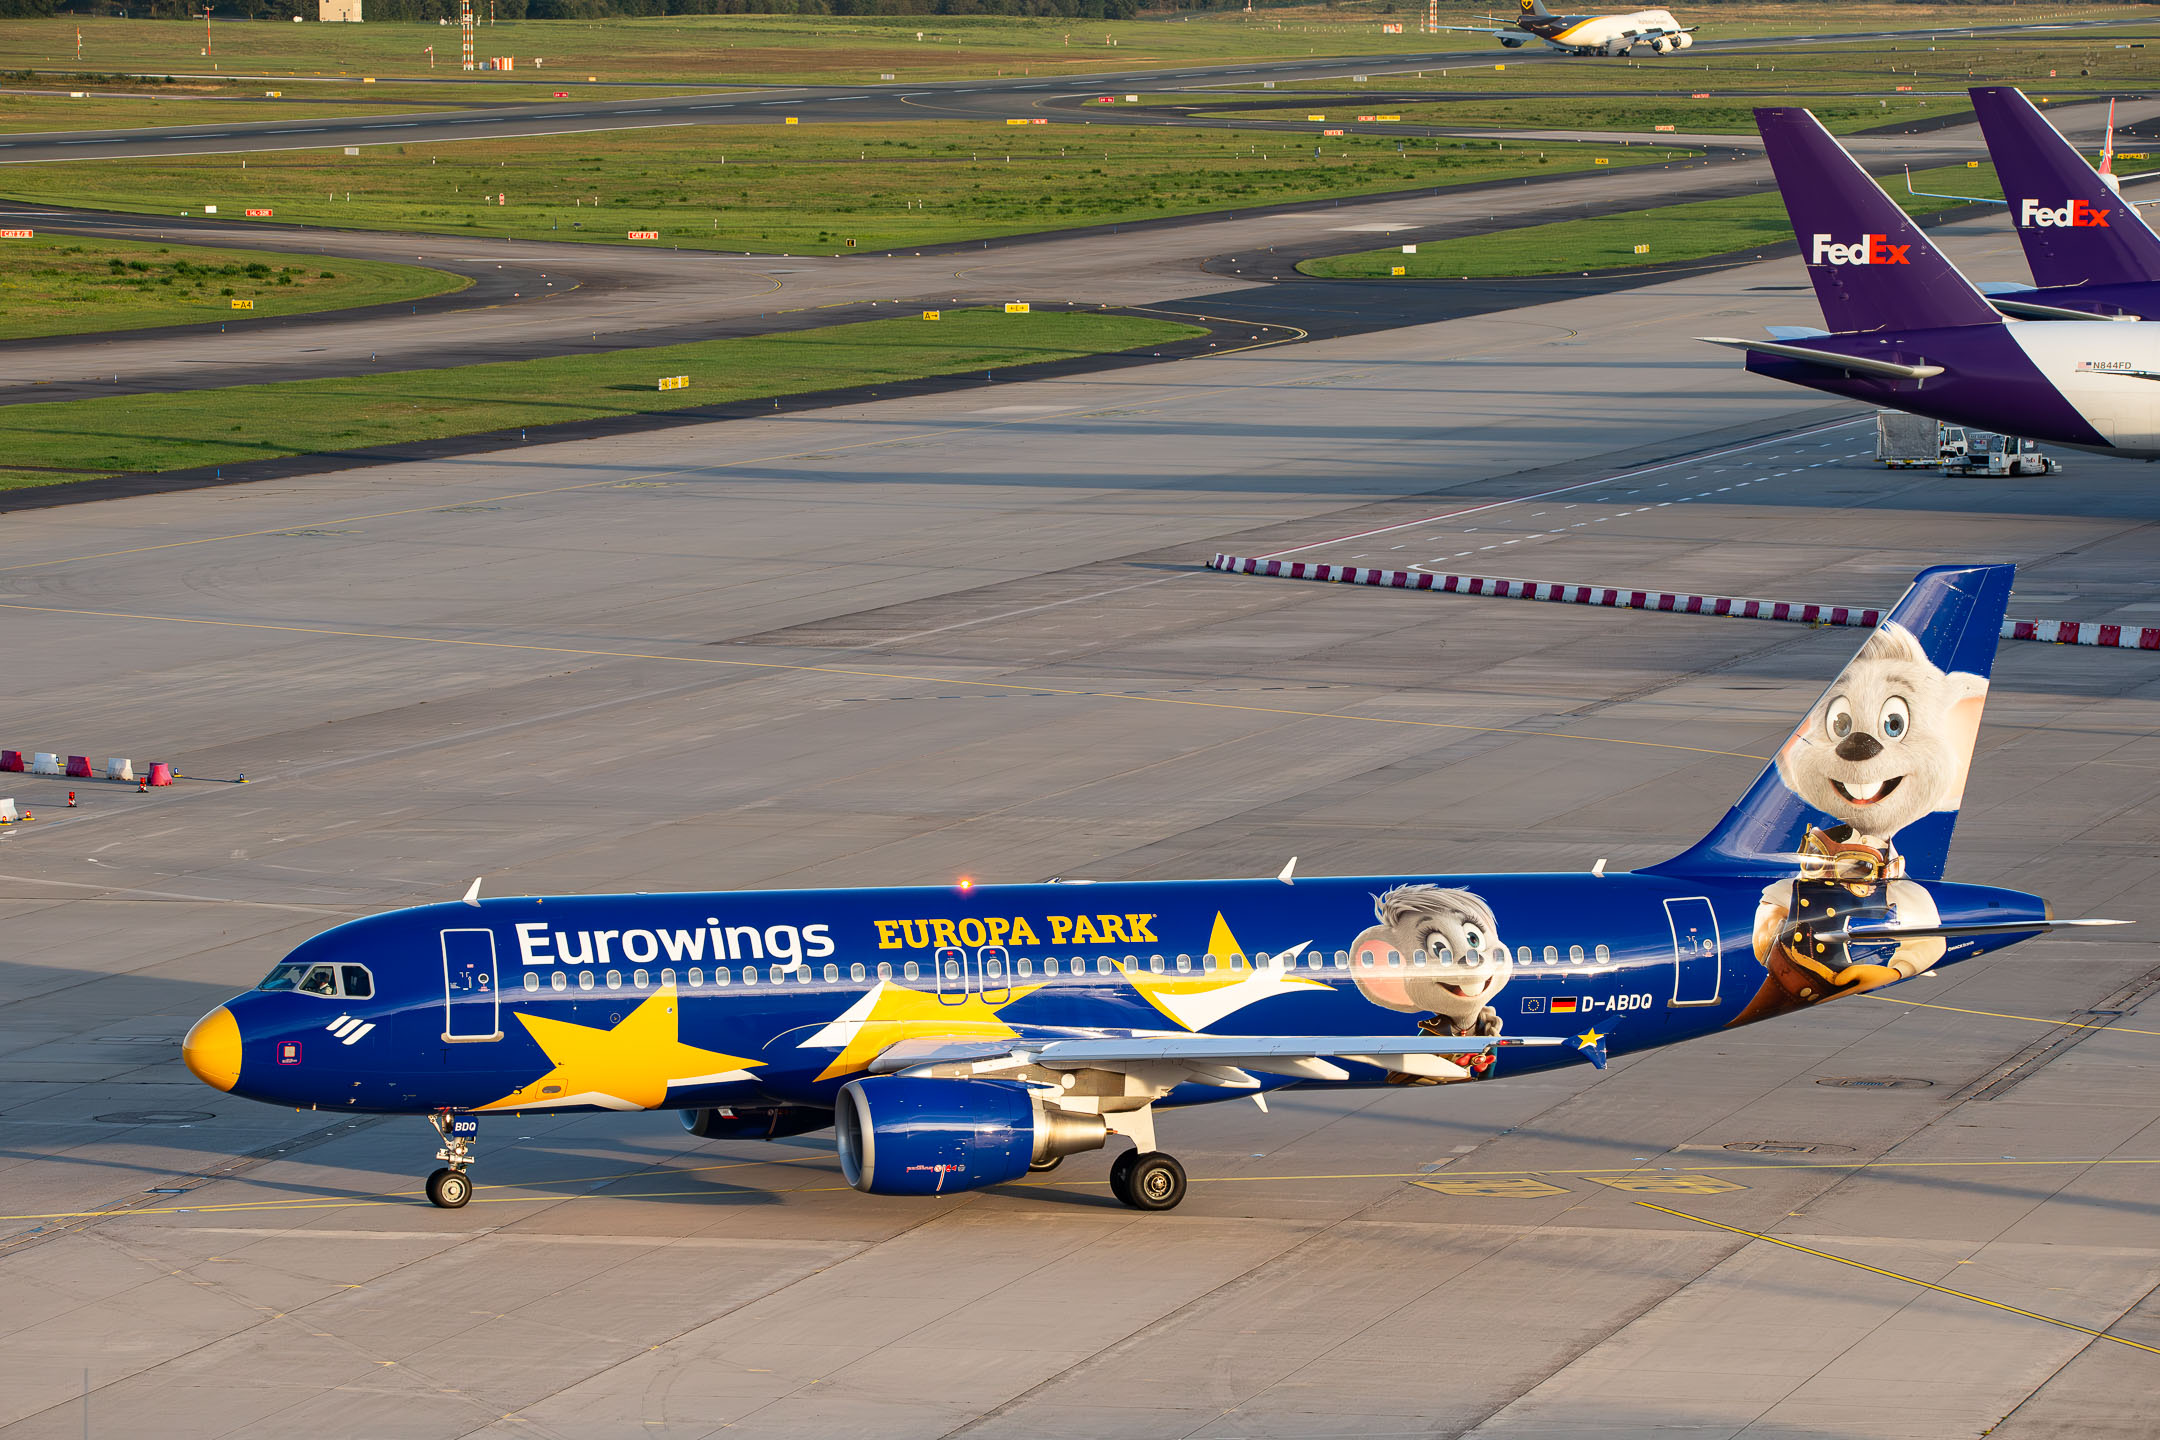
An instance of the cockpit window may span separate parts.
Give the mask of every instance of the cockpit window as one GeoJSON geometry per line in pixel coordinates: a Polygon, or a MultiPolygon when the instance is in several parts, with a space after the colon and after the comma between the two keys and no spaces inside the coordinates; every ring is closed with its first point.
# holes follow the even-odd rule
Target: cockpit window
{"type": "Polygon", "coordinates": [[[280,963],[258,986],[258,990],[271,992],[290,991],[327,997],[368,998],[372,996],[372,977],[366,967],[359,965],[334,966],[326,963],[280,963]]]}

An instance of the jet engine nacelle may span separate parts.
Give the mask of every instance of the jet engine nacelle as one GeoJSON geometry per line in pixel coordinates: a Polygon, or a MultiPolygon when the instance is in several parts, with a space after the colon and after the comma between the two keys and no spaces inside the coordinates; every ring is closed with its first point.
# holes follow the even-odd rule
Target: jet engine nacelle
{"type": "Polygon", "coordinates": [[[1652,47],[1656,54],[1662,56],[1671,54],[1678,46],[1677,40],[1670,36],[1663,36],[1653,42],[1652,47]]]}
{"type": "Polygon", "coordinates": [[[1038,1090],[1009,1081],[890,1076],[853,1081],[840,1090],[834,1117],[843,1176],[858,1191],[890,1195],[929,1195],[969,1190],[1010,1181],[1026,1174],[1031,1166],[1104,1146],[1107,1130],[1101,1116],[1068,1112],[1046,1104],[1038,1090]]]}
{"type": "Polygon", "coordinates": [[[1672,37],[1675,48],[1680,49],[1691,48],[1694,42],[1691,34],[1683,32],[1672,37]]]}
{"type": "Polygon", "coordinates": [[[685,1131],[701,1138],[776,1138],[800,1134],[828,1127],[834,1123],[833,1112],[816,1107],[784,1105],[780,1106],[683,1109],[676,1112],[685,1131]]]}
{"type": "Polygon", "coordinates": [[[1524,37],[1504,37],[1499,37],[1499,43],[1505,48],[1513,49],[1521,48],[1527,43],[1524,37]]]}

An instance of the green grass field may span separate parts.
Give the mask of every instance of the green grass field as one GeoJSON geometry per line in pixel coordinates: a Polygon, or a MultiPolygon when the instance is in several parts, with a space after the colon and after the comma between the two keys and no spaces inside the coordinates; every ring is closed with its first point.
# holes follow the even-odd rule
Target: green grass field
{"type": "Polygon", "coordinates": [[[659,230],[657,245],[780,253],[892,248],[1316,198],[1356,195],[1646,160],[1646,152],[1615,146],[1545,146],[1546,159],[1477,141],[1411,140],[1399,155],[1391,138],[1332,139],[1315,160],[1309,138],[1202,130],[914,124],[786,127],[685,127],[455,144],[368,147],[356,158],[334,151],[283,151],[231,156],[0,167],[0,195],[33,202],[127,211],[268,206],[280,221],[341,227],[622,242],[631,230],[659,230]]]}
{"type": "Polygon", "coordinates": [[[0,486],[49,483],[117,472],[150,472],[640,413],[973,371],[1000,371],[1033,363],[1159,345],[1205,333],[1188,325],[1127,316],[1065,311],[1018,315],[974,309],[947,313],[936,323],[913,316],[800,332],[583,356],[195,391],[0,407],[0,444],[20,471],[0,471],[0,486]],[[659,377],[688,374],[688,389],[657,391],[659,377]]]}
{"type": "MultiPolygon", "coordinates": [[[[1592,271],[1694,260],[1780,244],[1793,236],[1781,198],[1772,193],[1589,217],[1418,245],[1417,254],[1403,254],[1400,246],[1304,261],[1299,270],[1323,278],[1388,278],[1396,266],[1406,270],[1405,278],[1488,278],[1592,271]],[[1634,253],[1637,245],[1648,245],[1647,254],[1634,253]]],[[[2001,190],[1991,165],[1926,170],[1912,177],[1916,188],[1981,197],[2000,197],[2001,190]]],[[[1900,180],[1884,187],[1911,214],[1923,216],[1964,202],[1908,195],[1900,180]]],[[[2116,168],[2126,174],[2155,168],[2160,162],[2123,161],[2116,168]]]]}
{"type": "Polygon", "coordinates": [[[294,314],[410,300],[463,289],[471,282],[463,277],[432,269],[379,262],[38,233],[31,239],[0,240],[0,339],[199,323],[233,317],[233,299],[252,300],[251,316],[294,314]]]}

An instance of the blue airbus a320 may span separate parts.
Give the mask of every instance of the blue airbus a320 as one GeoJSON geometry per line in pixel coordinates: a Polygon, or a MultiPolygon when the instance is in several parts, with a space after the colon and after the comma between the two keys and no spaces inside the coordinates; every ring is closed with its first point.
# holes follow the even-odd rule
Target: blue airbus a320
{"type": "Polygon", "coordinates": [[[446,1209],[466,1204],[481,1116],[549,1111],[677,1109],[694,1135],[781,1136],[834,1126],[846,1180],[871,1194],[933,1195],[1001,1184],[1126,1136],[1110,1184],[1128,1206],[1166,1211],[1185,1195],[1184,1169],[1156,1145],[1157,1111],[1294,1086],[1469,1085],[1668,1044],[1879,988],[2065,924],[2036,896],[1942,879],[2014,571],[2000,564],[1924,571],[1714,831],[1677,858],[1631,873],[1449,875],[1078,884],[483,899],[406,909],[341,925],[300,945],[255,989],[209,1012],[185,1039],[185,1063],[208,1085],[263,1102],[334,1112],[425,1115],[442,1137],[427,1196],[446,1209]]]}

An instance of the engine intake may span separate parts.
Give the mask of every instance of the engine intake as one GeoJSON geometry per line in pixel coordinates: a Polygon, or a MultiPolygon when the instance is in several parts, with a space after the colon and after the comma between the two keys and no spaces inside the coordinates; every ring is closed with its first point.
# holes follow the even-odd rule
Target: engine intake
{"type": "Polygon", "coordinates": [[[1107,1129],[1101,1116],[1066,1111],[1046,1103],[1039,1090],[1009,1081],[888,1076],[853,1081],[840,1090],[834,1119],[843,1174],[852,1187],[870,1194],[929,1195],[974,1189],[1015,1180],[1035,1165],[1105,1145],[1107,1129]]]}

